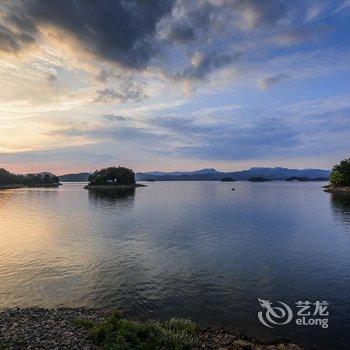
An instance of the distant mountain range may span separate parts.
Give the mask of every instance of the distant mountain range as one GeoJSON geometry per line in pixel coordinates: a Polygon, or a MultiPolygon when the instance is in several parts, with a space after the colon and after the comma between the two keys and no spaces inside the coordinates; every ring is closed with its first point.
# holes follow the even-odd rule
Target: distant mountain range
{"type": "Polygon", "coordinates": [[[67,174],[59,176],[59,180],[62,182],[87,182],[89,177],[90,173],[86,172],[82,172],[82,173],[71,174],[67,174]]]}
{"type": "Polygon", "coordinates": [[[156,171],[154,172],[136,173],[136,177],[137,181],[145,181],[149,180],[164,181],[187,181],[220,180],[223,178],[232,178],[235,180],[247,180],[253,177],[260,177],[271,180],[285,180],[291,177],[314,179],[328,179],[331,171],[330,170],[314,169],[290,169],[279,167],[270,168],[264,167],[254,167],[248,170],[229,172],[221,172],[211,168],[188,172],[160,172],[156,171]]]}
{"type": "MultiPolygon", "coordinates": [[[[158,181],[215,181],[220,180],[223,178],[231,178],[235,180],[247,180],[254,177],[261,177],[270,180],[285,180],[293,177],[300,178],[323,180],[328,180],[331,170],[313,169],[291,169],[279,167],[270,168],[266,167],[254,167],[248,170],[228,172],[221,172],[211,168],[207,168],[195,171],[185,172],[187,171],[162,172],[157,171],[149,172],[139,172],[135,174],[137,181],[147,181],[151,180],[158,181]]],[[[67,174],[59,176],[59,180],[63,182],[87,182],[90,173],[86,172],[74,174],[67,174]]]]}

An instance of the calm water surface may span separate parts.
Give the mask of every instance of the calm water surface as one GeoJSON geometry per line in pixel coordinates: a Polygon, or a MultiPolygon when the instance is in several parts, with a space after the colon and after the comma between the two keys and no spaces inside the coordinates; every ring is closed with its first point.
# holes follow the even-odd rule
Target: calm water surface
{"type": "Polygon", "coordinates": [[[316,344],[319,349],[347,349],[350,341],[350,198],[323,193],[321,187],[324,183],[290,183],[282,182],[260,183],[238,182],[233,184],[216,182],[157,182],[148,184],[148,188],[138,188],[134,194],[119,196],[105,196],[85,191],[82,184],[65,184],[61,188],[52,190],[28,189],[0,191],[0,307],[27,306],[39,305],[47,307],[66,306],[80,306],[124,309],[137,316],[153,317],[186,316],[204,324],[237,328],[266,337],[279,335],[289,336],[303,344],[316,344]],[[330,304],[329,329],[291,325],[268,329],[258,322],[257,313],[260,309],[257,298],[282,301],[292,306],[298,300],[327,300],[330,304]],[[237,191],[230,191],[233,185],[237,191]]]}

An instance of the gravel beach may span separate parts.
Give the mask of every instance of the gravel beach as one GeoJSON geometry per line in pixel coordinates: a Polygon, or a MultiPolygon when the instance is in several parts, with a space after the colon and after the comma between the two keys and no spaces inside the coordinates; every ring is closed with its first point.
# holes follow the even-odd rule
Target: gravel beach
{"type": "MultiPolygon", "coordinates": [[[[96,323],[100,322],[103,318],[108,316],[110,312],[100,310],[77,308],[63,308],[53,309],[31,308],[17,309],[6,309],[0,313],[0,349],[48,349],[52,350],[65,349],[87,349],[100,349],[90,341],[89,330],[76,326],[75,320],[84,318],[96,323]]],[[[205,328],[200,330],[199,334],[201,345],[198,349],[257,350],[299,350],[301,349],[298,345],[277,342],[273,344],[262,344],[241,334],[236,334],[220,329],[205,328]]]]}

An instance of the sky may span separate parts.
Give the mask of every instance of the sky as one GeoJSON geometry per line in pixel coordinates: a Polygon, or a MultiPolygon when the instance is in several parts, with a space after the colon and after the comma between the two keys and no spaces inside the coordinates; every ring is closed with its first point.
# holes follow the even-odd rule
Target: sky
{"type": "Polygon", "coordinates": [[[136,171],[192,170],[211,167],[224,171],[240,170],[256,166],[281,166],[293,168],[331,168],[334,164],[350,155],[350,0],[296,0],[292,1],[260,0],[127,0],[74,0],[16,0],[10,1],[0,0],[0,166],[15,172],[30,172],[49,171],[59,174],[70,172],[91,171],[102,167],[118,165],[132,168],[136,171]]]}

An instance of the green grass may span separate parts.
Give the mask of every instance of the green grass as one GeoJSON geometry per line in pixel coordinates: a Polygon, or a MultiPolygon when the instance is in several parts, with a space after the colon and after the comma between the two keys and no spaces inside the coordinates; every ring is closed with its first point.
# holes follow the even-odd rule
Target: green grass
{"type": "Polygon", "coordinates": [[[167,321],[155,321],[139,322],[123,318],[119,312],[113,312],[112,315],[99,324],[92,326],[88,322],[86,323],[81,320],[76,325],[83,326],[89,329],[92,341],[103,349],[108,350],[154,350],[158,349],[179,350],[191,349],[198,345],[197,327],[193,322],[183,319],[171,319],[167,321]]]}
{"type": "Polygon", "coordinates": [[[88,329],[93,327],[94,325],[95,324],[91,321],[87,319],[83,318],[79,318],[75,320],[74,321],[74,325],[78,328],[84,328],[88,329]]]}

